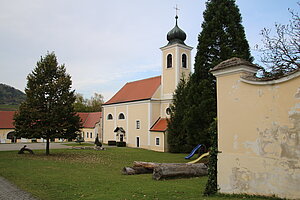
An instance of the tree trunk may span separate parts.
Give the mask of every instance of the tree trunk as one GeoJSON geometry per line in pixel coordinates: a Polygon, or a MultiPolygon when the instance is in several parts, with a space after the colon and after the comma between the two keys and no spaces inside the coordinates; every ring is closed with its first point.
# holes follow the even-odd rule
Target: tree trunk
{"type": "Polygon", "coordinates": [[[46,155],[49,155],[50,153],[49,149],[50,145],[50,139],[51,138],[47,137],[46,142],[46,155]]]}
{"type": "Polygon", "coordinates": [[[178,177],[197,177],[207,175],[207,167],[203,163],[191,164],[186,163],[180,164],[174,163],[176,164],[168,163],[164,164],[164,163],[154,168],[153,175],[153,179],[157,180],[169,178],[178,177]]]}
{"type": "Polygon", "coordinates": [[[205,164],[201,163],[192,164],[186,163],[156,163],[150,162],[134,161],[133,166],[133,168],[139,168],[152,169],[153,171],[153,179],[157,180],[175,177],[195,177],[207,175],[207,167],[205,164]]]}
{"type": "Polygon", "coordinates": [[[153,169],[149,169],[142,167],[124,167],[122,170],[122,174],[127,175],[143,174],[148,174],[153,173],[153,169]]]}
{"type": "Polygon", "coordinates": [[[160,163],[145,162],[139,161],[134,161],[133,166],[134,167],[141,167],[149,169],[153,169],[159,165],[160,163]]]}

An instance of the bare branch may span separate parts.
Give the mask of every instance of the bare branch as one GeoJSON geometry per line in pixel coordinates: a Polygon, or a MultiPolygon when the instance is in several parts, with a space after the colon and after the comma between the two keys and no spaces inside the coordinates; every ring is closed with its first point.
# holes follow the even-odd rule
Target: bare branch
{"type": "MultiPolygon", "coordinates": [[[[264,74],[268,76],[272,75],[284,74],[289,72],[300,68],[300,18],[298,14],[291,9],[288,9],[292,16],[289,24],[285,25],[275,23],[275,31],[276,29],[275,35],[271,35],[271,30],[266,28],[261,31],[263,45],[263,48],[256,48],[262,53],[261,60],[271,72],[264,74]]],[[[300,6],[300,2],[297,2],[298,6],[300,6]]]]}

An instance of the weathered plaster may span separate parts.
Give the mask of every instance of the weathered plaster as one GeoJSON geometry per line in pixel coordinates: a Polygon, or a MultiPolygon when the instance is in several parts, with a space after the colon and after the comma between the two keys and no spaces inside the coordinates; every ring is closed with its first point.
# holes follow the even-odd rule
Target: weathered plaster
{"type": "Polygon", "coordinates": [[[262,130],[257,129],[258,133],[258,139],[255,141],[248,141],[244,142],[244,147],[252,149],[253,152],[260,156],[269,157],[273,157],[277,158],[282,157],[294,159],[300,159],[300,140],[299,142],[300,134],[300,113],[292,113],[289,117],[292,122],[293,126],[290,128],[286,126],[280,126],[275,123],[273,123],[271,127],[266,129],[262,130]]]}
{"type": "Polygon", "coordinates": [[[300,89],[299,87],[295,95],[295,98],[300,99],[300,89]]]}
{"type": "Polygon", "coordinates": [[[222,193],[242,193],[262,195],[273,195],[284,198],[295,199],[300,199],[300,99],[300,73],[292,78],[286,77],[284,81],[274,81],[266,83],[253,84],[252,82],[241,80],[241,74],[222,74],[222,76],[217,76],[218,100],[218,123],[219,147],[221,152],[218,156],[218,184],[222,193]]]}

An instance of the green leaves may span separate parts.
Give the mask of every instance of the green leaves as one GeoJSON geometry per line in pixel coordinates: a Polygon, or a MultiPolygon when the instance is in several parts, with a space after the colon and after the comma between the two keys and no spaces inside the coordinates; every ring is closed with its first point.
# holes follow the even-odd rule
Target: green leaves
{"type": "Polygon", "coordinates": [[[74,104],[75,98],[74,91],[71,90],[72,81],[70,75],[66,73],[65,65],[58,66],[57,58],[54,53],[49,53],[37,63],[37,65],[27,78],[28,82],[25,90],[27,97],[26,101],[21,104],[19,111],[15,116],[15,123],[17,135],[20,137],[31,138],[43,138],[48,140],[51,138],[75,138],[80,126],[80,119],[74,111],[73,102],[74,104]]]}
{"type": "Polygon", "coordinates": [[[187,85],[187,81],[183,78],[182,78],[179,83],[177,87],[173,96],[173,103],[170,108],[171,110],[170,116],[170,120],[168,122],[168,139],[169,151],[172,152],[188,152],[189,150],[188,145],[186,140],[187,134],[187,132],[185,124],[185,119],[187,107],[187,91],[186,89],[187,85]]]}

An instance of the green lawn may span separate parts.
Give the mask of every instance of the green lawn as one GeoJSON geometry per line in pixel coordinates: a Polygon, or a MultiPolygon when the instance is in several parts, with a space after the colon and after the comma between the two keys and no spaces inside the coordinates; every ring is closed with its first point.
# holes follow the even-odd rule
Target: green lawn
{"type": "Polygon", "coordinates": [[[65,144],[63,145],[74,147],[78,147],[91,146],[95,146],[95,144],[91,143],[86,143],[82,142],[81,144],[72,142],[70,143],[65,144]]]}
{"type": "Polygon", "coordinates": [[[18,110],[19,106],[20,105],[10,105],[0,104],[0,111],[14,111],[18,110]]]}
{"type": "MultiPolygon", "coordinates": [[[[44,156],[44,150],[36,151],[34,155],[27,154],[18,156],[17,151],[4,152],[0,152],[0,175],[17,184],[20,188],[29,192],[41,199],[51,199],[55,200],[60,199],[101,199],[105,200],[130,199],[185,199],[189,200],[198,199],[240,199],[243,197],[224,197],[220,196],[210,197],[203,197],[202,193],[204,189],[207,177],[183,179],[177,179],[158,181],[152,180],[151,174],[141,175],[121,175],[121,169],[125,166],[131,166],[134,161],[169,162],[186,162],[183,154],[160,153],[147,150],[128,148],[108,148],[104,151],[86,150],[73,150],[69,149],[61,150],[51,150],[52,155],[48,156],[44,156]]],[[[247,198],[245,199],[261,199],[259,198],[247,198]]]]}

